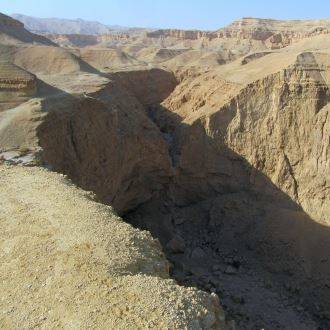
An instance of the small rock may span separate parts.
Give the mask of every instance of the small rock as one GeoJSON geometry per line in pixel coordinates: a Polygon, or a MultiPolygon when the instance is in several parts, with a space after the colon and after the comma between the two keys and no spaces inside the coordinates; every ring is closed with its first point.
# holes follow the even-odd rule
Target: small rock
{"type": "Polygon", "coordinates": [[[204,286],[206,290],[210,290],[212,287],[213,286],[209,283],[205,284],[204,286]]]}
{"type": "Polygon", "coordinates": [[[212,267],[212,271],[216,272],[217,271],[221,270],[221,266],[219,265],[213,265],[212,267]]]}
{"type": "Polygon", "coordinates": [[[237,268],[234,267],[230,265],[225,269],[225,272],[223,273],[230,275],[234,275],[238,273],[238,272],[237,268]]]}
{"type": "Polygon", "coordinates": [[[194,276],[201,277],[205,277],[205,271],[204,267],[200,267],[196,266],[197,267],[193,267],[191,270],[191,271],[194,276]]]}
{"type": "Polygon", "coordinates": [[[225,257],[224,261],[226,262],[224,263],[231,264],[232,264],[233,260],[233,256],[227,256],[228,257],[225,257]]]}
{"type": "Polygon", "coordinates": [[[297,306],[296,310],[299,312],[305,311],[303,310],[305,309],[301,306],[297,306]]]}
{"type": "Polygon", "coordinates": [[[176,225],[180,225],[184,223],[185,221],[186,220],[182,217],[175,217],[174,220],[174,224],[176,225]]]}
{"type": "Polygon", "coordinates": [[[244,304],[245,302],[245,301],[243,297],[235,296],[231,296],[231,300],[236,304],[244,304]]]}
{"type": "Polygon", "coordinates": [[[234,320],[231,320],[227,322],[227,328],[230,330],[235,330],[236,328],[236,324],[234,320]]]}
{"type": "Polygon", "coordinates": [[[324,318],[328,320],[330,320],[330,310],[326,310],[328,311],[323,311],[321,314],[322,318],[324,318]]]}
{"type": "Polygon", "coordinates": [[[219,270],[219,271],[214,272],[213,275],[217,277],[221,277],[222,273],[223,275],[224,270],[222,271],[219,270]]]}
{"type": "Polygon", "coordinates": [[[167,247],[171,252],[176,253],[184,253],[185,249],[185,243],[184,239],[180,236],[178,235],[176,235],[168,242],[167,247]]]}
{"type": "Polygon", "coordinates": [[[194,249],[191,254],[191,258],[194,259],[202,259],[206,257],[206,255],[203,249],[199,247],[198,247],[194,249]]]}
{"type": "Polygon", "coordinates": [[[186,275],[183,271],[177,270],[173,272],[173,276],[178,282],[182,282],[186,279],[186,275]]]}

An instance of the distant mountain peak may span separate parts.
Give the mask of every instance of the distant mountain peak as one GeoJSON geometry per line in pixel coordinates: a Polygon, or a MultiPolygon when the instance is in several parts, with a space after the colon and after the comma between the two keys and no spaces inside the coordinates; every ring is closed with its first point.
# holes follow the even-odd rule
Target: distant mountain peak
{"type": "Polygon", "coordinates": [[[16,13],[11,15],[11,17],[23,23],[26,29],[32,32],[37,33],[62,34],[78,34],[95,35],[108,34],[120,31],[126,31],[130,29],[129,27],[120,26],[116,25],[110,26],[111,25],[106,25],[96,21],[90,21],[79,18],[75,19],[49,18],[39,18],[16,13]]]}

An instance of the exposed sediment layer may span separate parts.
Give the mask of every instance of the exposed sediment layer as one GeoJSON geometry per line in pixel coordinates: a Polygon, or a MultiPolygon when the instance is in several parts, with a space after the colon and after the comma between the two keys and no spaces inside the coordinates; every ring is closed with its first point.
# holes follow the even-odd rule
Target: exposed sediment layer
{"type": "Polygon", "coordinates": [[[2,61],[4,62],[0,62],[0,111],[12,108],[24,102],[28,99],[36,94],[37,90],[37,80],[36,76],[8,62],[2,61]]]}

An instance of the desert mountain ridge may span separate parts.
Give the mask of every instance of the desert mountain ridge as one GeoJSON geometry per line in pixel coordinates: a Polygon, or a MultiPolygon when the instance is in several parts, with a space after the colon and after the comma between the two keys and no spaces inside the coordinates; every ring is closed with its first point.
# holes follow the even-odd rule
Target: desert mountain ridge
{"type": "MultiPolygon", "coordinates": [[[[93,22],[89,24],[87,21],[84,27],[78,28],[66,29],[66,24],[56,24],[49,21],[50,29],[42,25],[29,23],[29,20],[24,16],[13,15],[24,23],[29,30],[43,35],[61,46],[68,47],[87,47],[91,46],[96,47],[119,48],[123,49],[127,44],[130,48],[143,49],[145,45],[150,47],[155,46],[174,49],[183,49],[208,50],[221,52],[221,56],[233,58],[253,50],[276,49],[285,47],[293,43],[305,38],[321,34],[327,34],[330,30],[330,20],[326,19],[318,20],[280,20],[245,17],[237,20],[227,26],[214,31],[169,29],[163,29],[125,28],[112,30],[108,28],[97,30],[93,28],[93,22]],[[235,47],[236,40],[240,43],[240,47],[235,47]]],[[[85,21],[79,20],[82,25],[85,21]]],[[[69,26],[74,21],[69,21],[69,26]]],[[[44,22],[48,22],[46,18],[44,22]]]]}
{"type": "Polygon", "coordinates": [[[267,30],[287,30],[294,29],[299,30],[299,27],[305,29],[329,26],[329,19],[300,19],[284,20],[268,18],[244,17],[236,20],[227,27],[220,28],[213,31],[200,29],[182,29],[174,28],[170,29],[145,27],[131,27],[116,25],[107,25],[94,21],[90,21],[78,18],[76,19],[49,18],[39,18],[15,13],[10,15],[13,18],[23,23],[28,30],[35,33],[62,34],[82,34],[93,35],[108,34],[122,32],[126,32],[130,30],[139,30],[143,31],[154,30],[161,30],[190,31],[200,33],[210,33],[223,30],[231,27],[232,26],[249,26],[261,27],[267,30]]]}
{"type": "Polygon", "coordinates": [[[10,15],[13,18],[23,23],[26,29],[32,32],[42,34],[85,34],[89,35],[112,34],[123,32],[137,31],[142,30],[149,30],[146,28],[129,27],[117,25],[106,25],[96,21],[90,21],[78,18],[76,19],[50,18],[39,18],[15,13],[10,15]]]}

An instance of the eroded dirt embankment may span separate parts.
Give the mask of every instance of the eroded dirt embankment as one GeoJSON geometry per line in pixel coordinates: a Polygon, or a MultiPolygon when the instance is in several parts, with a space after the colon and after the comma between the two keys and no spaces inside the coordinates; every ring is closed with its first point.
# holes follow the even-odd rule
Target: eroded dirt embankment
{"type": "Polygon", "coordinates": [[[44,328],[48,329],[59,328],[135,329],[142,328],[181,329],[187,327],[191,329],[227,329],[224,320],[224,314],[216,297],[192,288],[185,288],[176,284],[168,275],[168,264],[161,250],[159,243],[151,237],[150,233],[132,228],[115,214],[111,207],[95,202],[92,194],[76,187],[62,175],[39,168],[30,168],[19,166],[9,166],[0,164],[0,238],[1,245],[0,284],[1,297],[0,304],[0,329],[44,328]]]}
{"type": "Polygon", "coordinates": [[[121,214],[136,207],[151,198],[155,192],[159,191],[168,183],[172,173],[167,145],[156,125],[148,119],[144,108],[150,104],[157,104],[172,91],[175,85],[175,78],[170,73],[159,70],[152,70],[143,72],[120,73],[111,77],[112,81],[102,90],[87,97],[76,99],[69,97],[60,105],[49,102],[48,116],[38,130],[40,145],[43,149],[43,159],[56,170],[66,173],[83,188],[93,190],[103,202],[110,204],[121,214]],[[141,94],[148,96],[141,98],[141,94]],[[145,86],[144,92],[141,86],[145,86]]]}
{"type": "MultiPolygon", "coordinates": [[[[85,189],[94,191],[100,200],[113,206],[119,214],[138,227],[150,230],[161,242],[173,266],[172,273],[179,283],[197,286],[205,290],[217,292],[229,315],[236,320],[240,329],[256,326],[271,328],[288,328],[310,329],[327,322],[329,301],[329,261],[326,257],[330,247],[328,227],[317,222],[304,211],[291,193],[292,171],[279,162],[276,172],[281,181],[276,182],[266,171],[277,158],[275,154],[282,146],[272,141],[262,129],[263,122],[282,123],[281,129],[285,131],[288,118],[280,118],[281,111],[292,117],[298,115],[293,105],[300,104],[298,110],[308,106],[309,111],[322,114],[326,100],[317,85],[303,85],[297,79],[293,90],[286,79],[279,75],[251,84],[222,106],[219,111],[190,121],[165,107],[171,101],[160,106],[161,101],[170,95],[176,84],[173,76],[168,72],[157,70],[145,72],[124,73],[114,78],[103,90],[84,97],[67,96],[42,102],[43,112],[39,122],[35,119],[38,144],[43,148],[42,161],[54,170],[68,174],[73,181],[85,189]],[[263,151],[255,163],[249,152],[255,149],[263,151]],[[265,160],[264,166],[258,165],[262,155],[265,160]],[[274,146],[273,150],[266,149],[270,142],[274,146]],[[271,106],[271,118],[267,117],[271,106]],[[287,110],[284,105],[292,105],[287,110]],[[141,80],[149,83],[141,84],[141,80]]],[[[297,130],[290,135],[291,127],[285,140],[297,138],[297,130]]],[[[280,131],[276,136],[284,137],[280,131]]],[[[187,100],[182,97],[186,107],[187,100]]]]}

